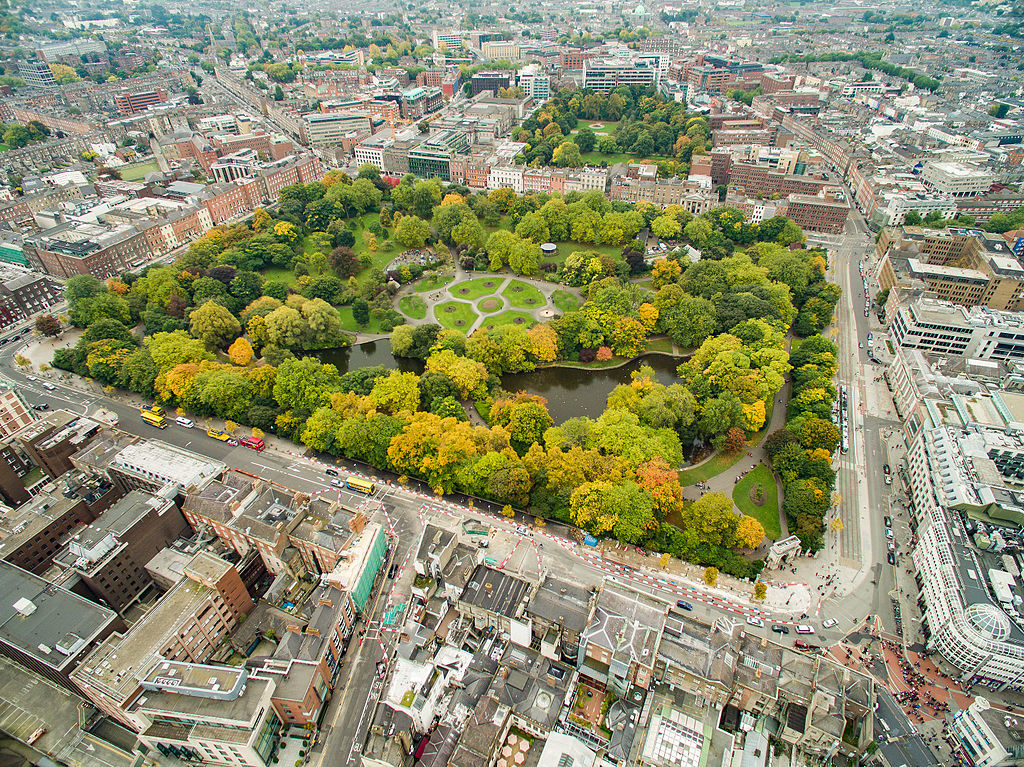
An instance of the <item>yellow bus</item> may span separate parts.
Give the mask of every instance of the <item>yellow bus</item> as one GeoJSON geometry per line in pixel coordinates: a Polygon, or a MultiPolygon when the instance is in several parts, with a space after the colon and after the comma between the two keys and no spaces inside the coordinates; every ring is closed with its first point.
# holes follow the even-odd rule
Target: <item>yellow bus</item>
{"type": "Polygon", "coordinates": [[[368,481],[352,476],[348,476],[345,481],[346,486],[351,490],[363,493],[368,495],[372,495],[375,489],[375,485],[368,481]]]}
{"type": "Polygon", "coordinates": [[[167,425],[166,420],[163,415],[158,415],[149,411],[143,411],[141,414],[142,420],[151,425],[161,429],[166,428],[167,425]]]}
{"type": "Polygon", "coordinates": [[[154,415],[161,416],[165,416],[165,411],[160,405],[154,404],[148,407],[144,407],[140,409],[140,414],[150,413],[154,415]]]}

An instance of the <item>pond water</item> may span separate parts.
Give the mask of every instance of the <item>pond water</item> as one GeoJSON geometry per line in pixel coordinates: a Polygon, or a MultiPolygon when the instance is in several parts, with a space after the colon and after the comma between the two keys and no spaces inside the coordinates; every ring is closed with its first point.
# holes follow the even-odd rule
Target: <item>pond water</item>
{"type": "MultiPolygon", "coordinates": [[[[634,360],[621,367],[610,369],[545,368],[530,373],[508,374],[502,378],[506,389],[513,392],[524,390],[532,394],[538,394],[547,398],[549,411],[557,424],[576,416],[598,417],[605,409],[607,396],[617,385],[629,382],[631,374],[645,364],[653,368],[658,381],[669,385],[677,380],[675,371],[681,359],[659,354],[651,354],[634,360]]],[[[419,359],[395,359],[390,352],[390,341],[377,341],[341,349],[324,350],[317,355],[323,362],[333,364],[343,373],[364,367],[380,365],[392,369],[421,373],[424,365],[419,359]]]]}

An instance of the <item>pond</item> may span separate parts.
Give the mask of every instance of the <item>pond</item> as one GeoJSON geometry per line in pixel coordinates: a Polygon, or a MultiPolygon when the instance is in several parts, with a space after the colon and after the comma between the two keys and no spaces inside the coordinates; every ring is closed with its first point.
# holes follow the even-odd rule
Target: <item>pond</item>
{"type": "MultiPolygon", "coordinates": [[[[645,364],[653,368],[658,381],[669,384],[677,381],[675,370],[681,359],[659,354],[651,354],[633,360],[622,367],[605,369],[544,368],[530,373],[508,374],[503,377],[503,384],[507,390],[514,392],[523,390],[543,396],[548,400],[548,409],[557,424],[576,416],[598,417],[605,408],[607,396],[618,384],[629,383],[631,374],[645,364]]],[[[418,359],[395,359],[390,353],[390,341],[377,341],[341,349],[324,350],[317,355],[323,362],[333,364],[343,373],[364,367],[379,365],[408,372],[422,373],[423,363],[418,359]]]]}

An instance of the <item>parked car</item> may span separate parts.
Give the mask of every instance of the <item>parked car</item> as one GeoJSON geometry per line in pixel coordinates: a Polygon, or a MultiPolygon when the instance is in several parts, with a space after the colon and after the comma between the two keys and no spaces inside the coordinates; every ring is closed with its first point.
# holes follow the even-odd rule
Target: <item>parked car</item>
{"type": "Polygon", "coordinates": [[[891,551],[887,553],[887,560],[890,565],[895,565],[895,556],[894,552],[891,551]]]}
{"type": "Polygon", "coordinates": [[[326,475],[335,477],[339,476],[338,472],[336,470],[329,468],[328,467],[325,471],[326,475]]]}
{"type": "Polygon", "coordinates": [[[49,409],[49,405],[45,403],[41,403],[33,406],[34,409],[38,411],[44,411],[49,409]]]}
{"type": "Polygon", "coordinates": [[[885,527],[891,527],[892,525],[892,521],[891,517],[887,516],[886,515],[883,519],[885,527]]]}
{"type": "Polygon", "coordinates": [[[56,387],[52,384],[48,382],[43,382],[42,385],[45,389],[52,391],[56,389],[56,387]]]}
{"type": "Polygon", "coordinates": [[[677,600],[677,607],[687,611],[692,611],[694,606],[690,603],[683,600],[677,600]]]}
{"type": "Polygon", "coordinates": [[[181,427],[190,429],[194,427],[194,423],[192,420],[182,416],[180,416],[175,419],[175,423],[181,427]]]}
{"type": "Polygon", "coordinates": [[[829,618],[822,622],[822,628],[830,628],[838,624],[838,620],[834,618],[829,618]]]}
{"type": "Polygon", "coordinates": [[[753,616],[748,616],[746,619],[746,623],[753,626],[762,627],[765,625],[763,620],[753,616]]]}
{"type": "Polygon", "coordinates": [[[794,642],[794,647],[798,649],[809,649],[809,646],[807,642],[801,639],[796,639],[794,642]]]}
{"type": "Polygon", "coordinates": [[[783,634],[788,634],[789,630],[787,626],[776,624],[771,625],[771,631],[776,633],[783,634]]]}
{"type": "Polygon", "coordinates": [[[797,633],[802,634],[815,634],[814,630],[812,626],[805,624],[799,624],[796,628],[797,633]]]}
{"type": "Polygon", "coordinates": [[[890,540],[894,538],[894,534],[891,528],[886,528],[885,534],[888,539],[890,539],[890,540]]]}

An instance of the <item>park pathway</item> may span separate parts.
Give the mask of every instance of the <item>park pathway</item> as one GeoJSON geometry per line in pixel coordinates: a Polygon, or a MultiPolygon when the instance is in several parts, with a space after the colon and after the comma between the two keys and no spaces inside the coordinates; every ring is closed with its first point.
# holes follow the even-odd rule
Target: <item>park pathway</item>
{"type": "Polygon", "coordinates": [[[395,308],[412,325],[431,323],[445,324],[439,321],[437,309],[440,305],[455,302],[464,304],[472,309],[476,317],[468,327],[460,329],[468,336],[481,327],[486,325],[489,320],[507,311],[514,311],[529,315],[537,322],[549,321],[562,313],[554,303],[554,292],[559,291],[569,293],[582,300],[579,290],[561,284],[513,274],[486,272],[467,272],[456,262],[453,280],[446,285],[423,293],[416,292],[415,283],[404,286],[398,291],[393,300],[395,308]],[[502,292],[514,282],[521,282],[536,288],[544,299],[544,303],[533,307],[513,306],[510,301],[502,292]],[[460,285],[470,280],[491,280],[495,283],[485,295],[474,298],[461,297],[457,291],[460,285]],[[401,310],[401,298],[408,296],[419,296],[427,306],[424,319],[411,318],[401,310]],[[480,308],[481,302],[492,298],[499,305],[486,311],[480,308]]]}

